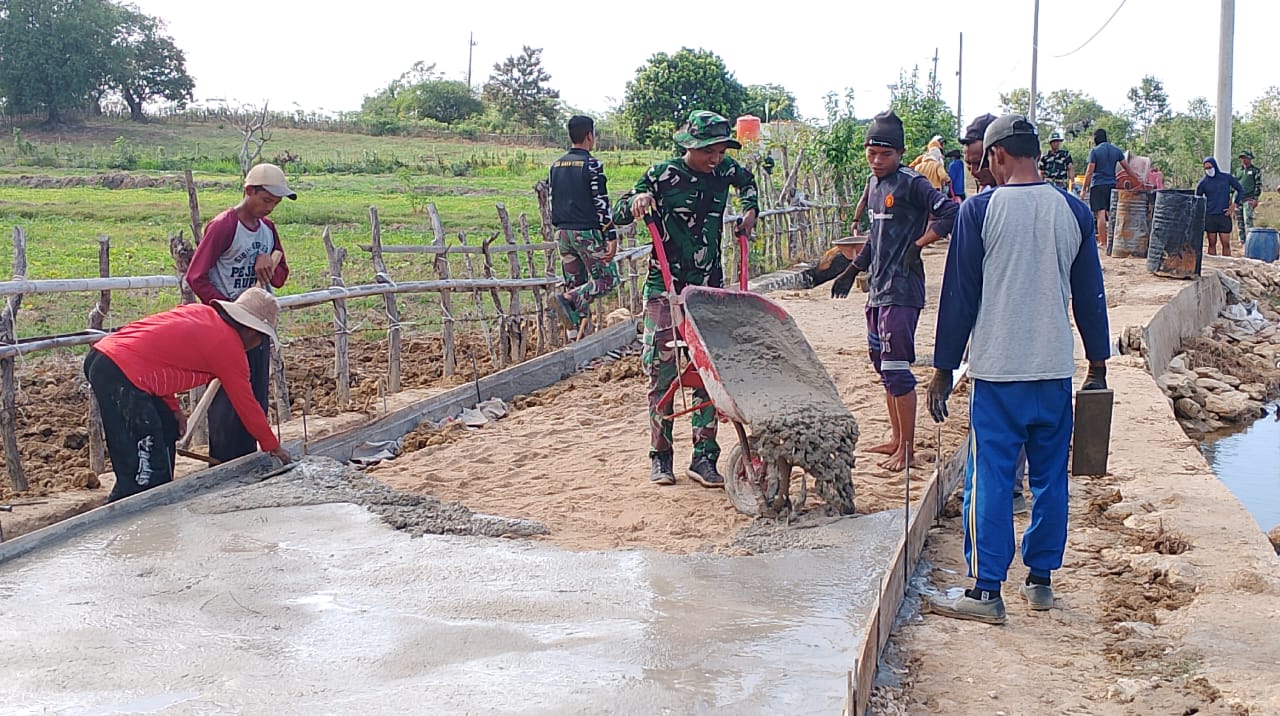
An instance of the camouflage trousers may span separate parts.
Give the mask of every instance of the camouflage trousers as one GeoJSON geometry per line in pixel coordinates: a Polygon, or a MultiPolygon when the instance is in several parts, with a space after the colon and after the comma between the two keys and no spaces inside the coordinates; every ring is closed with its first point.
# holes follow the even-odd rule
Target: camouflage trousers
{"type": "Polygon", "coordinates": [[[568,289],[565,293],[575,310],[584,314],[591,302],[604,296],[614,289],[619,281],[616,265],[606,259],[608,255],[607,242],[600,230],[557,230],[557,240],[564,276],[568,289]]]}
{"type": "MultiPolygon", "coordinates": [[[[672,344],[676,337],[672,322],[670,304],[665,296],[653,296],[647,299],[644,315],[643,350],[641,360],[648,378],[648,400],[651,446],[649,455],[673,451],[673,421],[670,417],[680,401],[678,390],[670,404],[663,406],[661,402],[666,392],[678,377],[677,349],[672,344]]],[[[691,414],[694,457],[706,457],[714,462],[719,457],[720,449],[716,440],[717,420],[715,407],[709,405],[691,414]]],[[[708,401],[709,397],[705,389],[699,388],[692,391],[691,404],[699,404],[708,401]]]]}
{"type": "Polygon", "coordinates": [[[1239,236],[1241,243],[1247,239],[1247,230],[1255,227],[1255,209],[1246,202],[1237,203],[1235,214],[1236,222],[1239,228],[1239,236]]]}

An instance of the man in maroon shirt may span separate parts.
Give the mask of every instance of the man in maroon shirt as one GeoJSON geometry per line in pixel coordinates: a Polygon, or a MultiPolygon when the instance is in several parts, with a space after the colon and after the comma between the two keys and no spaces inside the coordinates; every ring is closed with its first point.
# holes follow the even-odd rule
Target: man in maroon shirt
{"type": "Polygon", "coordinates": [[[279,310],[274,298],[263,289],[249,288],[234,302],[214,300],[212,305],[186,305],[133,322],[102,339],[90,349],[85,361],[85,372],[101,412],[106,441],[117,481],[107,501],[113,501],[173,480],[176,442],[187,423],[174,394],[219,379],[229,403],[249,430],[251,440],[284,463],[292,459],[280,445],[251,390],[246,352],[276,338],[274,328],[279,310]]]}
{"type": "MultiPolygon", "coordinates": [[[[276,227],[267,217],[285,196],[296,201],[297,195],[287,185],[284,172],[273,164],[258,164],[245,176],[242,200],[237,205],[221,213],[207,224],[203,238],[196,250],[186,274],[187,282],[202,302],[208,304],[215,300],[234,301],[248,288],[257,286],[282,288],[290,272],[276,227]]],[[[222,461],[227,461],[253,452],[256,444],[222,391],[213,399],[208,412],[210,457],[222,461]]],[[[254,395],[265,413],[267,408],[270,367],[270,346],[265,342],[247,351],[251,383],[254,395]]]]}

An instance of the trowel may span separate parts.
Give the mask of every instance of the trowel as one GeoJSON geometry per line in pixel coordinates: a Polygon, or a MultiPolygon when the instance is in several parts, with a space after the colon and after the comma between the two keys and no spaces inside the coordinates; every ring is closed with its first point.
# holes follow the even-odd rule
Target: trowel
{"type": "Polygon", "coordinates": [[[1072,445],[1071,476],[1101,476],[1107,474],[1107,468],[1113,409],[1113,390],[1107,389],[1077,391],[1075,398],[1075,414],[1072,445]]]}

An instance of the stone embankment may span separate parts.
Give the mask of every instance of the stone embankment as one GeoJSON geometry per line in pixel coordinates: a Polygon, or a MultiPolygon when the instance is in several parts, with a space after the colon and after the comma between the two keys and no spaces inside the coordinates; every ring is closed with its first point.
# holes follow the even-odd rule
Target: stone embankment
{"type": "Polygon", "coordinates": [[[1216,320],[1199,334],[1184,341],[1181,352],[1170,361],[1168,371],[1158,377],[1158,383],[1171,402],[1178,419],[1189,436],[1196,438],[1262,417],[1266,412],[1265,404],[1280,392],[1280,280],[1280,270],[1265,264],[1241,262],[1236,266],[1219,270],[1228,298],[1228,304],[1216,320]]]}

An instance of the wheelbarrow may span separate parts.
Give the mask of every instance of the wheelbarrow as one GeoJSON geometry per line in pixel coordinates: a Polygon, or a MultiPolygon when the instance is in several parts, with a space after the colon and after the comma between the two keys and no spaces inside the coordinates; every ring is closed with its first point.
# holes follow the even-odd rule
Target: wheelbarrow
{"type": "MultiPolygon", "coordinates": [[[[739,278],[737,290],[702,286],[686,286],[677,294],[657,219],[650,215],[646,220],[670,305],[677,350],[677,378],[663,396],[658,407],[663,413],[674,407],[675,395],[682,388],[704,388],[710,399],[670,414],[673,419],[712,405],[721,420],[732,422],[739,442],[726,454],[725,491],[734,508],[747,515],[777,517],[803,508],[808,495],[808,484],[802,471],[798,494],[793,498],[791,489],[793,466],[786,457],[765,461],[755,448],[755,439],[747,433],[751,420],[767,416],[768,396],[745,388],[739,371],[741,359],[734,349],[734,331],[745,327],[768,327],[766,334],[783,338],[768,349],[774,359],[770,364],[770,391],[786,394],[800,375],[810,376],[806,392],[815,381],[823,386],[821,400],[829,407],[846,411],[836,388],[801,331],[782,305],[748,290],[747,236],[742,231],[734,231],[739,245],[739,278]],[[680,366],[682,356],[688,361],[680,366]]],[[[849,482],[844,490],[824,492],[824,497],[839,493],[847,496],[848,505],[832,505],[842,513],[852,514],[852,486],[849,482]]]]}

